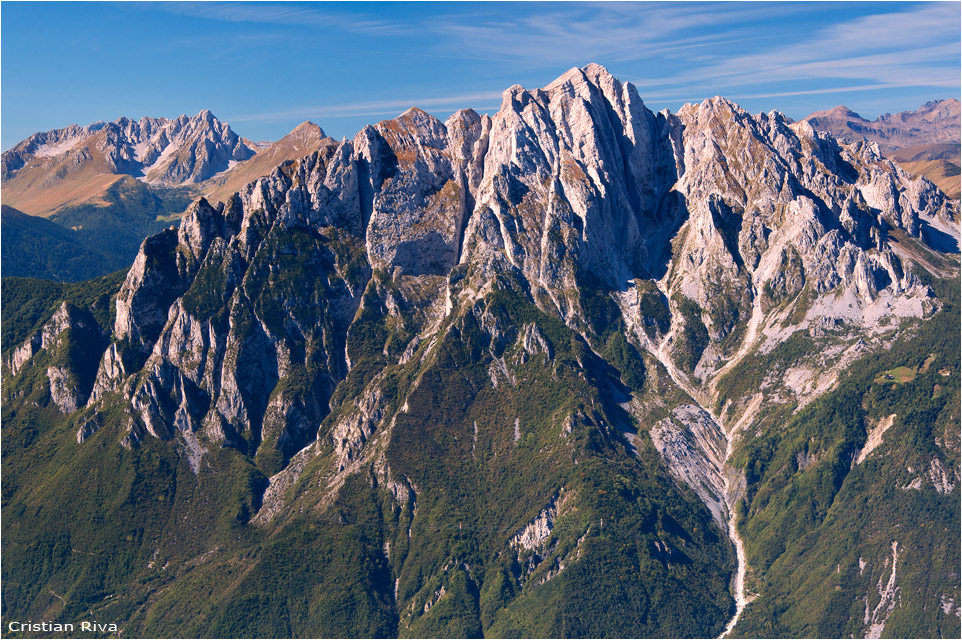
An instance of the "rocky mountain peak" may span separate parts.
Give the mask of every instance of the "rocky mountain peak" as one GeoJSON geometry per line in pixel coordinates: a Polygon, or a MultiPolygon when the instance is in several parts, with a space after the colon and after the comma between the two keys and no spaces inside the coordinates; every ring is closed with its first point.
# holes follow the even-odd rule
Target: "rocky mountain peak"
{"type": "MultiPolygon", "coordinates": [[[[91,165],[102,173],[135,175],[152,184],[171,186],[199,183],[228,168],[230,163],[245,160],[255,154],[225,123],[220,121],[207,109],[193,116],[182,115],[174,119],[144,117],[136,121],[123,117],[111,123],[95,123],[86,127],[76,126],[35,134],[3,154],[3,180],[8,183],[18,177],[20,182],[32,181],[32,174],[56,174],[55,165],[67,163],[63,173],[78,174],[91,165]],[[95,137],[93,154],[87,144],[95,137]],[[26,168],[29,175],[20,175],[26,168]]],[[[17,192],[18,185],[10,183],[7,188],[17,192]]]]}
{"type": "Polygon", "coordinates": [[[929,122],[942,122],[947,125],[959,126],[960,108],[960,100],[953,98],[928,101],[915,111],[904,111],[893,115],[886,113],[879,117],[879,121],[890,122],[910,123],[915,119],[921,118],[929,122]]]}
{"type": "MultiPolygon", "coordinates": [[[[268,151],[267,156],[276,155],[280,149],[286,149],[302,151],[301,156],[306,155],[320,145],[321,140],[327,137],[322,128],[311,121],[304,121],[278,141],[263,148],[259,153],[268,151]]],[[[282,161],[276,160],[275,166],[282,161]]]]}
{"type": "Polygon", "coordinates": [[[805,118],[817,129],[830,132],[842,142],[849,143],[859,140],[869,140],[878,142],[882,151],[889,154],[898,149],[921,145],[930,145],[936,143],[958,143],[960,136],[959,101],[955,99],[928,101],[917,110],[883,115],[872,121],[867,120],[842,105],[829,110],[812,113],[805,118]]]}
{"type": "Polygon", "coordinates": [[[480,121],[483,118],[474,110],[469,108],[467,109],[460,109],[451,114],[445,124],[446,127],[451,127],[453,123],[458,122],[465,123],[469,126],[480,121]]]}
{"type": "Polygon", "coordinates": [[[305,120],[291,131],[287,136],[298,135],[317,135],[320,137],[326,137],[326,135],[321,127],[315,123],[309,120],[305,120]]]}
{"type": "MultiPolygon", "coordinates": [[[[572,70],[543,89],[509,88],[501,109],[490,118],[464,109],[443,122],[418,108],[365,128],[349,141],[324,139],[301,159],[286,161],[215,206],[201,198],[190,207],[179,226],[145,241],[117,298],[112,343],[102,358],[89,401],[95,404],[112,392],[128,394],[135,422],[159,438],[184,432],[194,457],[203,453],[193,433],[201,428],[210,442],[256,441],[262,422],[279,420],[269,440],[288,457],[314,436],[303,420],[316,425],[335,385],[355,358],[343,344],[358,310],[379,304],[415,324],[426,340],[447,317],[469,313],[496,286],[515,287],[577,332],[586,332],[591,312],[574,292],[589,286],[606,292],[638,348],[656,355],[684,386],[692,379],[711,379],[738,354],[763,347],[785,319],[771,310],[790,308],[797,324],[831,321],[858,327],[883,315],[921,315],[931,308],[928,291],[904,264],[913,257],[889,239],[893,230],[923,244],[956,210],[926,181],[913,179],[880,156],[873,144],[842,145],[805,121],[791,125],[779,114],[753,116],[721,96],[683,107],[677,114],[649,112],[630,83],[621,83],[597,65],[572,70]],[[283,284],[275,267],[292,257],[324,272],[324,292],[274,291],[289,300],[268,313],[260,291],[283,284]],[[318,357],[316,385],[308,396],[271,395],[278,383],[308,360],[318,357]],[[268,411],[272,397],[286,400],[268,411]],[[309,243],[292,253],[289,243],[309,243]]],[[[157,132],[174,138],[210,117],[203,113],[157,132]]],[[[485,315],[479,325],[498,340],[504,329],[485,315]]],[[[306,122],[290,135],[322,132],[306,122]]],[[[356,455],[358,443],[338,455],[356,455]]]]}
{"type": "MultiPolygon", "coordinates": [[[[881,219],[918,238],[924,225],[919,216],[951,216],[949,204],[887,163],[869,146],[844,147],[816,133],[806,121],[791,126],[781,117],[749,114],[721,96],[682,108],[678,115],[650,113],[631,86],[613,78],[600,66],[571,70],[542,90],[508,89],[503,107],[491,119],[461,110],[444,123],[417,108],[363,130],[351,141],[332,145],[323,153],[284,166],[246,187],[224,211],[199,202],[183,220],[180,241],[201,265],[214,237],[238,246],[247,261],[272,225],[335,225],[364,237],[369,264],[413,276],[444,275],[460,263],[485,276],[510,270],[554,297],[562,318],[581,313],[556,295],[589,278],[620,290],[632,279],[656,279],[669,298],[683,296],[705,310],[710,335],[721,339],[765,305],[761,290],[780,276],[777,267],[790,254],[798,256],[805,278],[793,282],[792,296],[807,283],[818,295],[848,285],[870,306],[885,289],[897,296],[914,290],[914,281],[881,238],[881,219]],[[716,295],[720,288],[741,291],[736,301],[716,295]],[[223,222],[227,210],[234,211],[236,223],[223,222]]],[[[126,336],[142,324],[122,301],[117,325],[126,336]]],[[[143,326],[159,326],[162,314],[143,326]]]]}
{"type": "Polygon", "coordinates": [[[825,112],[820,112],[830,117],[861,120],[865,120],[859,114],[843,105],[839,105],[825,112]]]}
{"type": "Polygon", "coordinates": [[[416,107],[412,107],[401,114],[395,119],[383,121],[375,126],[382,135],[390,136],[399,133],[409,136],[411,140],[417,139],[422,142],[434,145],[443,144],[443,140],[446,134],[445,126],[438,118],[416,107]]]}

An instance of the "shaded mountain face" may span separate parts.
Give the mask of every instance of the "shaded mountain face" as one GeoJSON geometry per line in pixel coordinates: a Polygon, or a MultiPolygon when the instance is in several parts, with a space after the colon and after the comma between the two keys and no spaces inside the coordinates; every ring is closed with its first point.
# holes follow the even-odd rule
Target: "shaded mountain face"
{"type": "Polygon", "coordinates": [[[65,282],[77,281],[100,276],[128,267],[144,238],[178,222],[182,211],[189,205],[191,198],[181,191],[152,188],[130,176],[119,176],[117,180],[105,188],[98,202],[64,206],[48,217],[30,216],[4,205],[1,230],[3,275],[44,278],[65,282]]]}
{"type": "Polygon", "coordinates": [[[928,101],[917,110],[883,115],[870,122],[844,106],[811,114],[805,118],[814,128],[831,133],[841,142],[850,143],[860,140],[877,142],[882,153],[896,161],[907,171],[914,175],[924,176],[938,186],[952,199],[960,198],[959,170],[960,164],[960,142],[962,135],[960,128],[960,102],[955,99],[928,101]]]}
{"type": "Polygon", "coordinates": [[[778,112],[753,116],[721,97],[655,115],[631,86],[590,64],[539,90],[510,87],[492,118],[461,110],[443,122],[416,108],[281,165],[214,206],[204,198],[192,203],[179,226],[148,238],[107,304],[82,288],[61,302],[26,280],[3,286],[39,311],[4,332],[4,531],[5,616],[74,617],[94,606],[143,635],[481,636],[717,636],[738,611],[737,635],[869,634],[891,629],[958,634],[958,579],[959,527],[958,360],[958,209],[938,188],[887,161],[873,142],[844,145],[805,122],[791,124],[778,112]],[[848,546],[831,567],[820,557],[841,535],[848,546]],[[935,524],[931,531],[892,517],[926,512],[935,524]],[[796,584],[820,585],[799,600],[796,584]],[[883,453],[909,464],[888,469],[883,453]]]}
{"type": "Polygon", "coordinates": [[[66,274],[75,274],[82,280],[95,277],[101,273],[122,268],[122,264],[113,269],[108,264],[110,260],[95,249],[83,246],[70,230],[46,219],[28,215],[3,204],[0,216],[2,226],[0,256],[4,277],[13,276],[27,277],[34,276],[58,281],[66,274]]]}

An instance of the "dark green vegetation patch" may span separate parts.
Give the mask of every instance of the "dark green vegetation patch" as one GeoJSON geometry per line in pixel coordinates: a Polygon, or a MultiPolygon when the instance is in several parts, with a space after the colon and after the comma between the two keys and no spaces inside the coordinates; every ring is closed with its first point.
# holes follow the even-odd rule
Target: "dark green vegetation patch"
{"type": "Polygon", "coordinates": [[[48,219],[27,215],[9,207],[3,207],[1,239],[2,271],[4,275],[52,279],[65,282],[75,282],[103,275],[129,267],[142,241],[148,236],[178,222],[179,214],[187,208],[191,198],[182,190],[149,187],[138,180],[128,177],[119,180],[107,188],[103,198],[107,204],[82,204],[63,207],[48,219]]]}
{"type": "MultiPolygon", "coordinates": [[[[643,389],[646,378],[644,360],[621,332],[601,325],[593,338],[607,362],[575,332],[541,310],[509,283],[447,320],[438,343],[421,345],[405,365],[396,359],[414,337],[403,319],[388,321],[385,302],[395,284],[387,274],[374,273],[346,344],[354,366],[332,392],[338,408],[320,426],[321,455],[306,469],[290,494],[293,509],[267,526],[250,522],[260,505],[268,473],[278,468],[258,449],[210,447],[195,475],[177,442],[147,438],[131,450],[118,445],[130,421],[116,395],[101,410],[103,427],[78,446],[75,432],[89,416],[87,409],[63,418],[51,405],[26,406],[4,402],[4,460],[4,618],[77,620],[94,612],[98,620],[121,620],[128,633],[149,636],[434,636],[626,636],[695,637],[720,631],[733,610],[728,585],[735,564],[731,545],[696,497],[668,480],[660,457],[646,438],[632,453],[624,436],[639,428],[619,405],[628,389],[643,389]],[[409,490],[407,498],[379,482],[370,466],[344,478],[321,509],[322,491],[336,477],[330,429],[373,384],[392,395],[388,410],[397,415],[384,460],[396,482],[409,490]],[[516,537],[546,509],[554,509],[553,531],[533,548],[522,547],[516,537]],[[524,347],[525,331],[543,340],[524,347]],[[491,372],[503,361],[509,374],[491,372]]],[[[305,245],[286,259],[265,246],[265,260],[292,260],[281,280],[252,268],[243,286],[261,301],[257,311],[271,327],[310,309],[271,309],[268,293],[299,283],[298,295],[328,295],[326,280],[298,279],[298,274],[323,274],[352,255],[344,245],[297,232],[276,246],[305,245]]],[[[22,308],[16,324],[38,326],[62,296],[88,302],[117,290],[120,275],[81,286],[19,281],[3,294],[22,308]]],[[[273,394],[303,395],[310,354],[303,364],[278,382],[273,394]]],[[[196,313],[223,314],[215,305],[196,313]]]]}

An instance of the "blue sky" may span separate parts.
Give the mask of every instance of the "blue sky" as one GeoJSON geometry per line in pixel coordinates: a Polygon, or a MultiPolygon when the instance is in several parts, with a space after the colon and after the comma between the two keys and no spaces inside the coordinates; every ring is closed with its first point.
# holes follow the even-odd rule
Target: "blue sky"
{"type": "Polygon", "coordinates": [[[313,120],[333,137],[351,136],[360,128],[416,105],[442,118],[463,106],[493,114],[499,108],[501,91],[512,85],[542,87],[571,67],[596,62],[636,85],[647,106],[657,110],[724,94],[752,112],[778,109],[795,118],[842,103],[868,117],[915,108],[931,98],[959,97],[962,63],[959,2],[748,3],[99,3],[2,2],[0,6],[0,98],[3,150],[36,131],[117,118],[193,114],[207,107],[240,134],[254,140],[276,140],[305,119],[313,120]]]}

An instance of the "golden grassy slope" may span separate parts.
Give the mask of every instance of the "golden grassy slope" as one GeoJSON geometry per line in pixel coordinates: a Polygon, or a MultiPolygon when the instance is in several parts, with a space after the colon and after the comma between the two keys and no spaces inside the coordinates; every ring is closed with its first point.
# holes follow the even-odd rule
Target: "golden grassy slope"
{"type": "Polygon", "coordinates": [[[919,145],[900,149],[890,154],[891,158],[900,164],[904,170],[914,175],[926,177],[953,199],[959,199],[961,190],[960,185],[960,166],[962,162],[959,144],[935,144],[919,145]]]}
{"type": "Polygon", "coordinates": [[[945,192],[950,198],[959,199],[962,194],[962,181],[960,181],[960,165],[944,160],[929,160],[931,161],[903,162],[899,163],[905,171],[916,176],[924,176],[945,192]]]}
{"type": "Polygon", "coordinates": [[[48,217],[61,207],[86,202],[105,203],[102,199],[105,189],[124,176],[115,173],[101,151],[102,132],[77,144],[65,154],[52,157],[34,157],[11,179],[4,182],[0,194],[3,203],[31,215],[48,217]]]}
{"type": "MultiPolygon", "coordinates": [[[[84,203],[107,204],[103,198],[106,189],[121,179],[129,177],[125,174],[117,174],[104,157],[100,138],[101,133],[77,144],[64,155],[32,158],[12,179],[4,181],[0,194],[3,203],[31,215],[48,217],[64,206],[84,203]]],[[[224,200],[250,182],[269,174],[275,167],[286,161],[301,158],[319,149],[325,141],[333,143],[316,124],[304,122],[279,141],[262,147],[255,156],[234,166],[229,170],[191,189],[197,196],[204,195],[213,202],[224,200]]]]}

